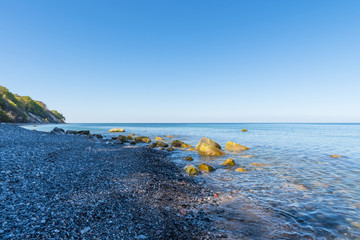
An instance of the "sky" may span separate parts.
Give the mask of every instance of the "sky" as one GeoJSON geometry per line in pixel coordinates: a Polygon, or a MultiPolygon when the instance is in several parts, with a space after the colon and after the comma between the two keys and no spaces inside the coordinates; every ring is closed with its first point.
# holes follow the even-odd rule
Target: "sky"
{"type": "Polygon", "coordinates": [[[55,109],[64,114],[68,122],[130,122],[340,122],[360,122],[360,1],[356,0],[200,0],[133,0],[129,1],[53,0],[0,0],[0,83],[14,93],[30,96],[35,99],[45,102],[50,109],[55,109]]]}

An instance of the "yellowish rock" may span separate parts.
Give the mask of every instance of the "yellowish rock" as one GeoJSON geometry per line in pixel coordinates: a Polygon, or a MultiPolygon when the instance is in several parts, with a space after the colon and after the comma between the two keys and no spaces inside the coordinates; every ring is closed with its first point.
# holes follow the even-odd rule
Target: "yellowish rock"
{"type": "Polygon", "coordinates": [[[249,148],[240,144],[229,141],[226,144],[225,149],[231,151],[241,151],[248,150],[249,148]]]}
{"type": "Polygon", "coordinates": [[[198,174],[198,172],[196,168],[193,164],[189,164],[187,165],[186,165],[184,169],[188,175],[193,176],[198,174]]]}
{"type": "Polygon", "coordinates": [[[180,145],[182,146],[180,147],[185,148],[192,148],[194,147],[189,144],[184,143],[180,145]]]}
{"type": "Polygon", "coordinates": [[[174,149],[173,147],[172,147],[168,147],[166,150],[170,152],[175,150],[174,149]]]}
{"type": "Polygon", "coordinates": [[[155,145],[157,146],[155,147],[167,147],[170,146],[166,143],[162,141],[156,141],[155,145]]]}
{"type": "Polygon", "coordinates": [[[140,136],[139,137],[135,137],[135,142],[139,142],[150,143],[151,141],[152,140],[148,137],[140,136]]]}
{"type": "Polygon", "coordinates": [[[341,156],[336,154],[332,154],[331,156],[330,154],[330,157],[335,158],[340,158],[341,156]]]}
{"type": "Polygon", "coordinates": [[[234,166],[235,164],[234,160],[230,158],[226,160],[222,163],[222,165],[227,166],[234,166]]]}
{"type": "Polygon", "coordinates": [[[188,148],[190,149],[186,149],[189,151],[195,151],[195,148],[188,148]]]}
{"type": "Polygon", "coordinates": [[[187,161],[193,161],[193,158],[190,156],[186,156],[184,159],[187,161]]]}
{"type": "Polygon", "coordinates": [[[173,138],[174,136],[172,135],[168,135],[165,137],[169,138],[173,138]]]}
{"type": "Polygon", "coordinates": [[[184,142],[179,140],[173,140],[170,144],[170,146],[177,147],[181,147],[182,144],[184,144],[184,142]]]}
{"type": "Polygon", "coordinates": [[[247,132],[249,130],[245,129],[240,130],[243,132],[247,132]]]}
{"type": "Polygon", "coordinates": [[[199,142],[196,147],[195,149],[199,152],[200,155],[213,156],[221,156],[226,154],[225,152],[221,150],[221,146],[217,143],[209,138],[203,137],[199,142]]]}
{"type": "Polygon", "coordinates": [[[157,141],[165,140],[163,138],[158,136],[158,137],[155,138],[156,142],[157,141]]]}
{"type": "Polygon", "coordinates": [[[252,158],[254,156],[252,155],[244,155],[240,157],[247,158],[252,158]]]}
{"type": "Polygon", "coordinates": [[[236,171],[241,172],[245,172],[248,171],[243,168],[238,168],[236,169],[234,170],[236,171]]]}
{"type": "Polygon", "coordinates": [[[213,167],[208,164],[204,163],[203,163],[199,165],[198,168],[200,170],[204,172],[210,172],[215,170],[213,167]]]}
{"type": "Polygon", "coordinates": [[[109,132],[125,132],[125,130],[121,128],[112,128],[114,129],[110,129],[109,132]]]}
{"type": "Polygon", "coordinates": [[[116,138],[119,140],[123,142],[127,142],[128,140],[127,136],[120,135],[116,138]]]}
{"type": "Polygon", "coordinates": [[[268,164],[262,163],[252,163],[250,164],[257,167],[261,167],[270,166],[268,164]]]}
{"type": "Polygon", "coordinates": [[[129,140],[133,140],[133,134],[132,136],[131,134],[127,136],[128,141],[129,140]]]}

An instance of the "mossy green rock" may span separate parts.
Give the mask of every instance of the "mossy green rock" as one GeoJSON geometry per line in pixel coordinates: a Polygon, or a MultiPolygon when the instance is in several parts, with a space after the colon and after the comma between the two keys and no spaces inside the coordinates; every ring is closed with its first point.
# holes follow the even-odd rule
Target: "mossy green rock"
{"type": "Polygon", "coordinates": [[[190,156],[186,156],[184,159],[187,161],[193,161],[193,158],[190,156]]]}
{"type": "Polygon", "coordinates": [[[240,144],[229,141],[226,144],[225,149],[231,151],[241,151],[248,150],[249,148],[240,144]]]}
{"type": "Polygon", "coordinates": [[[109,132],[125,132],[125,130],[121,128],[112,128],[114,129],[110,129],[109,132]]]}
{"type": "Polygon", "coordinates": [[[140,143],[138,142],[149,143],[151,142],[151,139],[148,137],[142,136],[138,136],[140,137],[135,137],[135,142],[140,143]]]}
{"type": "Polygon", "coordinates": [[[174,149],[173,147],[172,147],[168,147],[166,150],[170,152],[175,150],[174,149]]]}
{"type": "Polygon", "coordinates": [[[192,148],[194,147],[189,144],[185,143],[184,143],[180,145],[182,146],[180,147],[185,148],[192,148]]]}
{"type": "Polygon", "coordinates": [[[163,138],[158,136],[158,137],[155,138],[156,142],[157,141],[165,140],[163,138]]]}
{"type": "Polygon", "coordinates": [[[133,140],[133,136],[132,135],[128,135],[127,138],[129,140],[133,140]]]}
{"type": "Polygon", "coordinates": [[[155,148],[156,146],[156,144],[155,143],[151,143],[149,146],[149,148],[155,148]]]}
{"type": "Polygon", "coordinates": [[[187,165],[186,165],[184,169],[188,175],[193,176],[198,174],[198,172],[196,168],[193,164],[189,164],[187,165]]]}
{"type": "Polygon", "coordinates": [[[208,164],[204,163],[203,163],[199,165],[198,168],[200,170],[204,172],[210,172],[215,170],[215,168],[214,168],[208,164]]]}
{"type": "Polygon", "coordinates": [[[222,165],[227,166],[234,166],[235,164],[234,160],[230,158],[226,160],[222,163],[222,165]]]}
{"type": "Polygon", "coordinates": [[[155,145],[157,146],[155,147],[167,147],[170,146],[166,143],[162,141],[156,141],[155,145]]]}
{"type": "Polygon", "coordinates": [[[199,152],[200,155],[213,156],[221,156],[226,154],[225,152],[221,150],[221,146],[217,143],[209,138],[203,137],[199,142],[196,147],[195,149],[199,152]]]}
{"type": "Polygon", "coordinates": [[[170,144],[171,146],[176,147],[181,147],[182,144],[184,144],[184,142],[179,140],[173,140],[170,144]]]}

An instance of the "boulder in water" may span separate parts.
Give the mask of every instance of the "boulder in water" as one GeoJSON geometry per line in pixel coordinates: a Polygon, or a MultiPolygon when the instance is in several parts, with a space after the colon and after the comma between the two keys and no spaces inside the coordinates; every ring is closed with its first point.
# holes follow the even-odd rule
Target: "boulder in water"
{"type": "Polygon", "coordinates": [[[140,143],[138,142],[149,143],[151,142],[151,139],[148,137],[142,136],[138,136],[140,137],[135,137],[135,142],[140,143]]]}
{"type": "Polygon", "coordinates": [[[156,141],[160,141],[165,140],[163,138],[158,136],[158,137],[155,138],[156,141]]]}
{"type": "Polygon", "coordinates": [[[249,130],[245,129],[242,129],[241,132],[247,132],[249,130]]]}
{"type": "Polygon", "coordinates": [[[210,172],[215,170],[213,167],[208,164],[204,163],[203,163],[199,165],[198,168],[200,170],[204,172],[210,172]]]}
{"type": "Polygon", "coordinates": [[[186,165],[184,169],[188,175],[193,176],[198,174],[198,172],[196,168],[193,164],[189,164],[187,165],[186,165]]]}
{"type": "Polygon", "coordinates": [[[203,137],[199,142],[195,149],[198,151],[200,155],[213,156],[220,156],[225,155],[225,151],[224,153],[221,149],[221,146],[217,143],[209,138],[205,137],[203,137]]]}
{"type": "Polygon", "coordinates": [[[330,154],[330,157],[335,158],[340,158],[341,156],[336,154],[332,154],[331,156],[330,154]]]}
{"type": "Polygon", "coordinates": [[[189,161],[193,161],[193,158],[190,156],[186,156],[184,159],[184,160],[189,161]]]}
{"type": "Polygon", "coordinates": [[[240,144],[229,141],[226,144],[225,149],[231,151],[241,151],[248,150],[249,148],[244,146],[240,144]]]}
{"type": "Polygon", "coordinates": [[[49,132],[52,134],[58,134],[62,135],[65,134],[65,130],[61,128],[56,127],[51,131],[49,132]]]}
{"type": "Polygon", "coordinates": [[[234,170],[236,171],[241,172],[245,172],[247,171],[243,168],[238,168],[236,169],[234,170]]]}
{"type": "Polygon", "coordinates": [[[169,152],[174,151],[174,148],[172,147],[168,147],[166,150],[169,152]]]}
{"type": "Polygon", "coordinates": [[[109,132],[124,132],[126,131],[122,128],[112,128],[114,129],[110,129],[109,132]]]}
{"type": "Polygon", "coordinates": [[[234,166],[235,165],[235,161],[234,163],[233,159],[230,158],[226,160],[222,163],[222,165],[227,166],[234,166]]]}

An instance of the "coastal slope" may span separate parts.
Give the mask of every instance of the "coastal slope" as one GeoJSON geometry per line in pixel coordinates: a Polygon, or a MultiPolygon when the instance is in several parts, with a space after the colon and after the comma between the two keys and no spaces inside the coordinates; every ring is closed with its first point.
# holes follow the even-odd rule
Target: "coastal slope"
{"type": "Polygon", "coordinates": [[[34,100],[28,96],[20,96],[16,94],[11,93],[6,87],[0,86],[0,122],[23,123],[64,123],[65,117],[60,113],[55,110],[49,110],[43,102],[38,101],[34,100]]]}

